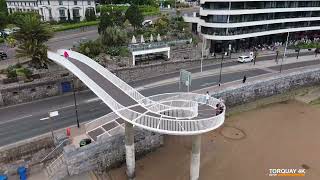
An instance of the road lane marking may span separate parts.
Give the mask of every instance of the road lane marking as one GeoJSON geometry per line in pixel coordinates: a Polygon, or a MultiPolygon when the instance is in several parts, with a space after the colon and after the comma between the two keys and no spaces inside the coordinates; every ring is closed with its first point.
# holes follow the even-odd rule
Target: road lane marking
{"type": "Polygon", "coordinates": [[[209,83],[205,83],[199,86],[203,86],[201,87],[205,86],[209,86],[217,83],[215,82],[211,82],[209,83]]]}
{"type": "Polygon", "coordinates": [[[33,116],[30,114],[31,115],[27,115],[17,118],[6,121],[0,122],[0,125],[7,123],[12,122],[26,118],[33,116]]]}
{"type": "Polygon", "coordinates": [[[50,118],[48,117],[44,117],[46,118],[41,118],[40,121],[47,120],[50,118]]]}
{"type": "Polygon", "coordinates": [[[97,97],[98,98],[95,98],[89,99],[84,102],[88,103],[98,101],[101,99],[97,97]]]}

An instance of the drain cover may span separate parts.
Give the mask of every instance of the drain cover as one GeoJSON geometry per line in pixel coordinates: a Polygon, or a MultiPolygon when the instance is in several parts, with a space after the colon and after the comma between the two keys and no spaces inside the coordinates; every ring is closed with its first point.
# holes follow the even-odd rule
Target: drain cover
{"type": "Polygon", "coordinates": [[[224,137],[232,139],[241,139],[245,137],[245,133],[241,130],[237,128],[233,127],[231,127],[225,126],[227,127],[223,127],[220,132],[224,137]]]}

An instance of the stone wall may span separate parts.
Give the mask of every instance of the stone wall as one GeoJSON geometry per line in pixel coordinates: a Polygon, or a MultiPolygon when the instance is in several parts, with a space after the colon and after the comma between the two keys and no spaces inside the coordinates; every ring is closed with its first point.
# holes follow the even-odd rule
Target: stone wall
{"type": "Polygon", "coordinates": [[[272,76],[243,84],[239,84],[231,87],[224,88],[215,92],[212,92],[214,97],[220,98],[221,96],[225,101],[226,105],[230,107],[254,101],[257,99],[268,97],[287,92],[299,88],[311,86],[320,84],[320,68],[314,68],[306,70],[299,71],[283,74],[279,74],[276,76],[272,76]]]}
{"type": "MultiPolygon", "coordinates": [[[[49,97],[56,96],[64,94],[61,83],[65,82],[69,82],[72,86],[73,79],[70,75],[66,77],[45,78],[38,80],[33,81],[35,82],[22,83],[24,82],[11,84],[1,86],[0,91],[0,106],[5,106],[28,102],[49,97]]],[[[81,90],[86,89],[86,86],[80,81],[77,78],[75,81],[75,86],[77,90],[81,90]]]]}
{"type": "MultiPolygon", "coordinates": [[[[69,82],[72,84],[73,77],[71,75],[62,77],[56,74],[49,77],[40,79],[33,82],[23,83],[17,83],[5,85],[1,85],[0,90],[0,106],[5,106],[22,103],[54,96],[63,95],[61,83],[64,82],[69,82]]],[[[200,66],[200,60],[186,60],[184,61],[170,61],[157,64],[140,66],[138,67],[131,67],[118,69],[113,71],[117,76],[127,82],[131,82],[141,80],[152,77],[155,77],[166,73],[170,73],[184,69],[191,68],[196,66],[200,66]]],[[[82,90],[87,88],[81,81],[77,80],[75,86],[77,90],[82,90]]],[[[202,64],[207,64],[215,62],[215,60],[204,60],[202,64]]]]}
{"type": "Polygon", "coordinates": [[[54,145],[51,134],[50,133],[42,135],[12,144],[0,147],[0,162],[2,163],[6,163],[18,160],[25,159],[31,159],[36,152],[37,154],[40,150],[45,149],[50,149],[55,146],[54,145]]]}
{"type": "MultiPolygon", "coordinates": [[[[125,162],[125,153],[124,134],[119,134],[114,136],[102,138],[98,141],[88,145],[77,149],[74,145],[65,146],[63,155],[65,164],[60,167],[57,171],[52,179],[61,179],[65,175],[69,174],[70,175],[80,174],[92,170],[96,170],[101,172],[111,168],[120,166],[121,164],[125,162]]],[[[135,129],[135,143],[136,159],[156,149],[161,146],[162,142],[162,135],[139,129],[135,129]]]]}
{"type": "MultiPolygon", "coordinates": [[[[141,80],[152,77],[154,77],[162,75],[169,73],[176,72],[180,71],[180,69],[187,69],[196,67],[200,67],[201,60],[185,60],[183,61],[170,61],[164,62],[157,64],[145,65],[137,67],[129,67],[116,70],[114,72],[118,77],[127,82],[131,82],[141,80]]],[[[213,59],[204,59],[203,61],[203,65],[211,64],[217,62],[217,60],[213,59]]]]}

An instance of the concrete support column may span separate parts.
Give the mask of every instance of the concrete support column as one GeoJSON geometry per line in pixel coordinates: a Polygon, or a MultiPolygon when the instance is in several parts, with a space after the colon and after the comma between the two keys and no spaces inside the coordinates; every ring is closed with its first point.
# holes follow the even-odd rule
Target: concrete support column
{"type": "Polygon", "coordinates": [[[196,135],[192,137],[192,151],[191,156],[190,173],[190,180],[197,180],[199,179],[200,165],[200,157],[201,139],[201,135],[196,135]]]}
{"type": "Polygon", "coordinates": [[[132,55],[132,66],[135,66],[135,55],[132,55]]]}
{"type": "Polygon", "coordinates": [[[135,157],[134,140],[134,134],[133,125],[127,122],[125,124],[125,141],[126,159],[127,170],[126,172],[129,180],[133,179],[135,176],[135,157]]]}

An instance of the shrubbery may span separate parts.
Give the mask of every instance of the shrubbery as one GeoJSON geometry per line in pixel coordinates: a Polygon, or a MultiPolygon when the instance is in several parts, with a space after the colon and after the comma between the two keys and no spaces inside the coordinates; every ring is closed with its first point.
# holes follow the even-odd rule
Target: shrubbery
{"type": "Polygon", "coordinates": [[[79,51],[81,53],[87,56],[92,58],[98,56],[100,53],[102,48],[101,43],[97,40],[95,41],[89,41],[85,43],[80,44],[79,51]]]}
{"type": "MultiPolygon", "coordinates": [[[[159,7],[157,7],[146,5],[139,5],[138,7],[142,14],[142,15],[147,16],[157,15],[160,14],[160,10],[159,7]]],[[[101,7],[101,11],[104,12],[111,12],[113,11],[126,12],[126,10],[130,7],[128,6],[122,6],[108,5],[104,5],[101,7]]]]}
{"type": "Polygon", "coordinates": [[[295,48],[302,49],[307,49],[320,48],[320,42],[311,42],[309,43],[302,42],[298,43],[296,46],[295,44],[295,48]]]}
{"type": "Polygon", "coordinates": [[[53,27],[52,27],[55,32],[68,30],[72,29],[76,29],[78,28],[90,26],[96,25],[100,22],[98,21],[93,21],[87,22],[89,21],[82,21],[84,22],[74,23],[67,23],[63,24],[53,25],[53,27]]]}
{"type": "Polygon", "coordinates": [[[86,21],[95,21],[96,20],[96,16],[94,10],[95,9],[86,9],[85,15],[86,19],[86,21]]]}
{"type": "Polygon", "coordinates": [[[23,67],[19,64],[15,65],[12,65],[7,68],[7,78],[17,78],[18,76],[27,78],[28,80],[32,75],[32,71],[29,69],[23,67]]]}

